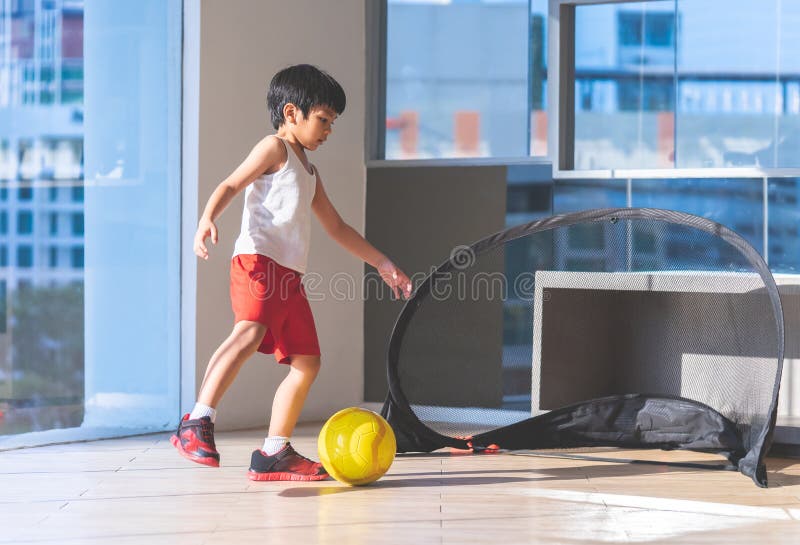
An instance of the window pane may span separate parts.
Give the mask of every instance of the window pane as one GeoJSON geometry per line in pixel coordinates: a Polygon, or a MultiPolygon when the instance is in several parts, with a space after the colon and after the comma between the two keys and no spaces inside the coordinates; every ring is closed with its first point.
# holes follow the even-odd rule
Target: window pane
{"type": "Polygon", "coordinates": [[[82,426],[148,429],[164,429],[177,419],[180,370],[179,353],[180,327],[179,312],[180,144],[181,38],[182,4],[181,0],[86,0],[85,69],[86,108],[84,150],[85,171],[93,176],[82,192],[78,184],[68,206],[83,207],[84,247],[72,251],[68,264],[86,270],[86,345],[85,416],[82,426]],[[137,324],[126,328],[121,323],[137,324]]]}
{"type": "Polygon", "coordinates": [[[548,0],[531,0],[531,8],[529,36],[530,58],[530,70],[528,75],[530,88],[530,147],[529,154],[533,156],[547,156],[547,109],[546,95],[547,79],[546,75],[547,65],[547,34],[548,0]]]}
{"type": "MultiPolygon", "coordinates": [[[[2,320],[0,338],[0,405],[5,417],[0,422],[0,436],[80,425],[83,414],[84,367],[83,352],[83,269],[68,270],[53,260],[60,246],[52,229],[57,207],[51,199],[41,198],[62,161],[57,153],[59,139],[65,137],[82,145],[83,136],[82,115],[82,99],[67,107],[60,99],[60,71],[54,68],[66,58],[64,44],[83,41],[83,2],[30,1],[15,3],[21,8],[0,14],[0,52],[3,48],[3,29],[12,28],[11,47],[0,70],[6,77],[0,76],[0,114],[11,122],[0,125],[0,138],[5,144],[0,167],[6,178],[20,183],[0,204],[0,233],[5,234],[10,228],[23,238],[12,237],[0,248],[2,320]],[[46,221],[46,229],[32,238],[35,217],[46,221]],[[76,24],[67,25],[63,22],[68,11],[76,24]]],[[[82,66],[83,51],[81,46],[75,53],[75,62],[82,66]]]]}
{"type": "Polygon", "coordinates": [[[769,231],[768,235],[769,247],[768,256],[770,267],[774,272],[800,274],[800,178],[775,178],[768,181],[769,208],[769,231]]]}
{"type": "MultiPolygon", "coordinates": [[[[632,207],[669,209],[689,213],[715,221],[735,231],[763,255],[763,227],[764,223],[763,198],[763,179],[657,179],[653,180],[632,180],[632,207]]],[[[704,261],[711,263],[716,259],[721,264],[727,257],[723,255],[718,255],[704,261]]],[[[676,257],[680,257],[678,249],[670,249],[676,253],[676,257]]],[[[731,249],[733,256],[737,250],[731,249]]]]}
{"type": "Polygon", "coordinates": [[[33,217],[31,211],[20,211],[17,215],[17,234],[24,235],[33,233],[33,217]]]}
{"type": "Polygon", "coordinates": [[[634,168],[661,168],[674,166],[674,70],[676,39],[676,18],[674,0],[664,1],[578,6],[576,11],[575,78],[575,146],[574,165],[576,169],[634,168]]]}
{"type": "Polygon", "coordinates": [[[71,217],[71,229],[72,235],[76,235],[79,236],[84,234],[84,218],[82,213],[73,213],[71,217]]]}
{"type": "Polygon", "coordinates": [[[759,166],[768,168],[800,166],[800,59],[796,54],[796,30],[800,21],[800,3],[777,0],[666,0],[576,7],[575,144],[575,169],[612,168],[678,168],[759,166]]]}
{"type": "Polygon", "coordinates": [[[70,252],[71,258],[71,264],[72,268],[82,269],[84,265],[84,247],[73,247],[70,252]]]}
{"type": "Polygon", "coordinates": [[[33,264],[33,248],[28,244],[22,244],[17,246],[17,267],[22,268],[31,268],[33,264]]]}
{"type": "Polygon", "coordinates": [[[11,191],[0,203],[0,233],[10,231],[0,247],[0,439],[0,446],[47,443],[47,429],[81,427],[103,436],[169,428],[177,413],[179,365],[178,355],[178,241],[179,209],[181,1],[177,0],[26,0],[13,2],[11,11],[0,11],[0,117],[10,122],[0,124],[0,176],[11,191]],[[93,175],[84,192],[84,161],[93,175]],[[88,91],[91,102],[84,103],[84,86],[88,91]]]}
{"type": "Polygon", "coordinates": [[[605,179],[591,179],[581,180],[566,179],[558,181],[555,185],[554,200],[554,214],[561,214],[579,211],[591,208],[610,208],[625,207],[627,203],[627,180],[615,179],[611,180],[605,179]]]}
{"type": "MultiPolygon", "coordinates": [[[[532,16],[527,0],[500,2],[483,1],[451,3],[389,0],[387,18],[386,144],[385,155],[386,159],[457,157],[493,157],[526,156],[529,152],[529,28],[532,16]]],[[[536,25],[543,48],[543,18],[536,25]]]]}
{"type": "Polygon", "coordinates": [[[775,0],[755,2],[748,0],[678,0],[677,4],[681,19],[677,67],[678,71],[677,166],[690,167],[759,166],[768,167],[799,165],[797,140],[791,136],[797,124],[787,116],[791,104],[784,103],[798,77],[799,62],[796,57],[796,27],[791,20],[800,14],[800,4],[775,0]],[[789,32],[780,44],[780,32],[789,32]]]}
{"type": "Polygon", "coordinates": [[[33,188],[29,186],[22,186],[18,188],[17,199],[21,201],[28,201],[32,200],[33,196],[33,188]]]}

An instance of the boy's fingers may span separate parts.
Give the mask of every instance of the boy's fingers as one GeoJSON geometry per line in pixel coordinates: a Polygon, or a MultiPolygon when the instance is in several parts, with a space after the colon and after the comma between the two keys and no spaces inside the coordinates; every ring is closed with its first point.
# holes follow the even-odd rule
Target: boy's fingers
{"type": "Polygon", "coordinates": [[[216,244],[217,242],[217,230],[213,225],[210,230],[212,243],[216,244]]]}

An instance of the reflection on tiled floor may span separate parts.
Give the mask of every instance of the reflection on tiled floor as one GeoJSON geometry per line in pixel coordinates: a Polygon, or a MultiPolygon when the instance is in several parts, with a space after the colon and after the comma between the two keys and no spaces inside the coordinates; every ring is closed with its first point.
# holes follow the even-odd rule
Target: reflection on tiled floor
{"type": "MultiPolygon", "coordinates": [[[[218,433],[217,441],[222,455],[222,467],[217,469],[196,465],[177,456],[166,434],[0,452],[0,543],[194,545],[240,543],[334,544],[339,545],[449,543],[455,544],[498,543],[586,544],[591,543],[750,544],[797,543],[800,535],[800,460],[769,459],[769,489],[760,489],[740,473],[650,464],[629,464],[626,460],[717,461],[716,457],[694,453],[593,449],[474,456],[447,452],[399,456],[386,477],[368,487],[351,488],[331,480],[313,483],[254,483],[245,478],[251,450],[261,444],[261,431],[218,433]]],[[[303,426],[293,441],[299,452],[314,456],[318,426],[303,426]]]]}

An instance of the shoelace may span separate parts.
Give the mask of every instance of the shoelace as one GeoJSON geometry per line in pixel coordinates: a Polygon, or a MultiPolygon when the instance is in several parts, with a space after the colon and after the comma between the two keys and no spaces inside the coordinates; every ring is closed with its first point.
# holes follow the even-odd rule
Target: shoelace
{"type": "Polygon", "coordinates": [[[201,439],[209,445],[215,449],[215,444],[212,429],[212,424],[205,421],[201,421],[201,427],[200,431],[201,439]]]}
{"type": "Polygon", "coordinates": [[[288,443],[288,448],[290,451],[289,455],[293,455],[298,457],[312,464],[316,463],[301,454],[300,454],[289,444],[288,443]]]}

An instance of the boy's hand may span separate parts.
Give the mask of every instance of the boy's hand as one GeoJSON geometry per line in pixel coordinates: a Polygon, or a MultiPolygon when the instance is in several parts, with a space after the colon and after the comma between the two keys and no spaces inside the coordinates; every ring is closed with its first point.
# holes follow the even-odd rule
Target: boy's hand
{"type": "Polygon", "coordinates": [[[207,260],[208,258],[208,251],[205,242],[206,238],[210,237],[213,244],[216,244],[218,239],[217,229],[214,223],[210,219],[204,218],[200,219],[194,240],[194,251],[197,256],[207,260]]]}
{"type": "Polygon", "coordinates": [[[405,299],[409,299],[412,289],[412,285],[410,280],[407,275],[392,263],[388,258],[377,264],[376,268],[384,282],[391,288],[395,296],[400,300],[402,294],[405,299]]]}

